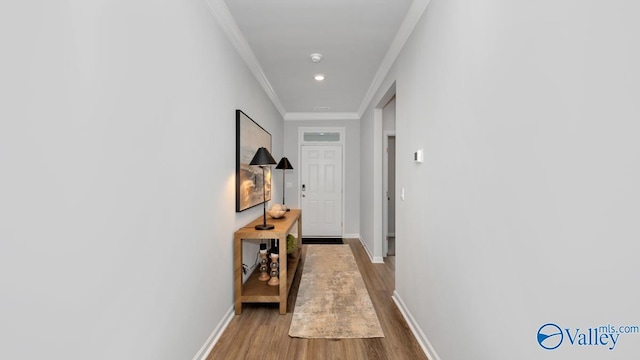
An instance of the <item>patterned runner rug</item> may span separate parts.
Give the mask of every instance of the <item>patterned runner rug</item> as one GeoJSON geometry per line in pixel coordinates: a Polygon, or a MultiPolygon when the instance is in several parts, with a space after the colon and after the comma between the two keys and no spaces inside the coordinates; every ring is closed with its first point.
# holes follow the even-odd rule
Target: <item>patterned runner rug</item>
{"type": "Polygon", "coordinates": [[[384,337],[379,321],[349,245],[308,245],[293,317],[289,332],[290,337],[311,338],[367,338],[384,337]]]}

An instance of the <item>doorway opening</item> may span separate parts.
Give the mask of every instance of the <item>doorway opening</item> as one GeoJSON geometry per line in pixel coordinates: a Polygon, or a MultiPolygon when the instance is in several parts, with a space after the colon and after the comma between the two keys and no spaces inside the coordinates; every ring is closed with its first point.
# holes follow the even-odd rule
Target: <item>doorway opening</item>
{"type": "Polygon", "coordinates": [[[382,201],[383,213],[382,226],[382,257],[386,258],[395,256],[396,243],[395,230],[395,202],[396,198],[395,193],[396,135],[395,131],[396,119],[396,98],[394,94],[382,108],[383,149],[383,163],[382,180],[384,193],[382,201]]]}
{"type": "Polygon", "coordinates": [[[385,218],[386,218],[385,227],[383,234],[386,240],[385,243],[385,248],[383,252],[384,256],[395,256],[395,167],[396,141],[395,133],[385,132],[385,147],[386,151],[385,160],[385,164],[383,172],[385,175],[386,200],[384,203],[383,201],[385,218]]]}
{"type": "MultiPolygon", "coordinates": [[[[373,242],[371,258],[373,263],[384,263],[386,258],[395,263],[395,257],[386,257],[387,243],[386,234],[388,225],[386,212],[387,198],[387,189],[384,185],[387,180],[385,180],[386,175],[383,169],[387,160],[386,161],[385,133],[385,129],[391,133],[395,133],[396,123],[396,85],[395,81],[377,103],[373,110],[373,152],[374,156],[373,173],[373,242]]],[[[401,233],[396,232],[395,244],[396,246],[396,256],[401,248],[401,233]]],[[[400,204],[397,204],[396,208],[401,208],[400,204]]],[[[396,142],[401,141],[401,139],[396,139],[396,142]]]]}

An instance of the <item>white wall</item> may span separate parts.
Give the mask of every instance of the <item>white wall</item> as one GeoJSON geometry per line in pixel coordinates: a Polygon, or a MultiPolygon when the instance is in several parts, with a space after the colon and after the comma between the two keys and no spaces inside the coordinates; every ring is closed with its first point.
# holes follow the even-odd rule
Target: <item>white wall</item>
{"type": "Polygon", "coordinates": [[[396,125],[396,103],[395,98],[383,107],[382,112],[382,117],[383,131],[395,131],[396,125]]]}
{"type": "MultiPolygon", "coordinates": [[[[535,337],[540,326],[550,321],[572,330],[607,325],[640,325],[640,293],[638,289],[640,218],[639,116],[640,80],[640,25],[637,21],[640,3],[628,1],[599,2],[559,0],[534,2],[450,0],[432,0],[376,97],[361,120],[362,170],[365,175],[374,168],[371,151],[376,136],[373,107],[395,80],[397,93],[397,189],[406,188],[406,201],[397,200],[397,293],[442,360],[490,359],[634,359],[640,357],[640,335],[620,335],[615,351],[601,346],[570,346],[567,338],[558,350],[546,351],[539,346],[535,337]],[[425,149],[425,163],[416,166],[410,154],[420,147],[425,149]]],[[[373,190],[372,178],[362,175],[362,234],[368,236],[375,223],[368,196],[373,190]]]]}
{"type": "Polygon", "coordinates": [[[3,46],[0,88],[3,104],[0,108],[0,320],[0,359],[192,359],[233,303],[232,231],[260,214],[260,209],[234,214],[235,108],[242,109],[273,134],[274,153],[282,153],[283,121],[218,27],[204,0],[176,0],[172,1],[8,2],[0,4],[0,34],[3,46]]]}
{"type": "MultiPolygon", "coordinates": [[[[299,138],[298,132],[300,127],[345,127],[345,142],[344,155],[345,165],[344,214],[344,234],[351,235],[359,234],[359,211],[360,193],[359,189],[360,183],[360,139],[359,122],[355,120],[306,120],[304,121],[286,121],[284,127],[284,153],[292,164],[294,170],[287,171],[286,182],[291,182],[293,186],[285,191],[286,203],[296,207],[300,206],[298,175],[300,153],[298,148],[299,138]]],[[[279,170],[274,173],[278,176],[275,181],[281,181],[283,171],[279,170]]]]}

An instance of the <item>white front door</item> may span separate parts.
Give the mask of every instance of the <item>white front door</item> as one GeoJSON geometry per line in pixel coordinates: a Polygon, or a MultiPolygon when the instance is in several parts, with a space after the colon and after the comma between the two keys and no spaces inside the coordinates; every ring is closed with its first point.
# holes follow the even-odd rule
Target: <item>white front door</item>
{"type": "Polygon", "coordinates": [[[303,236],[338,237],[342,237],[342,146],[332,145],[325,146],[303,145],[301,149],[301,205],[303,217],[303,236]]]}

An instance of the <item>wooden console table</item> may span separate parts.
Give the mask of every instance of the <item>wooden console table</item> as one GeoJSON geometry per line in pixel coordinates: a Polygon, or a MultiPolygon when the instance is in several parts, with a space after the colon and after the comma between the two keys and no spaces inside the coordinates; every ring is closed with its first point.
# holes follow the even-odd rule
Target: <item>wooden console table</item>
{"type": "Polygon", "coordinates": [[[286,314],[287,300],[288,294],[297,268],[301,253],[302,226],[301,209],[290,209],[283,218],[277,219],[267,218],[267,223],[276,226],[271,230],[255,230],[255,225],[263,223],[263,217],[261,216],[245,226],[237,230],[234,234],[234,261],[235,283],[235,313],[238,315],[242,313],[242,303],[279,303],[280,314],[286,314]],[[279,286],[269,286],[266,281],[258,280],[259,271],[257,267],[243,285],[242,278],[242,241],[252,239],[278,239],[279,245],[279,276],[280,282],[279,286]],[[297,247],[292,254],[287,255],[287,236],[297,222],[297,247]]]}

